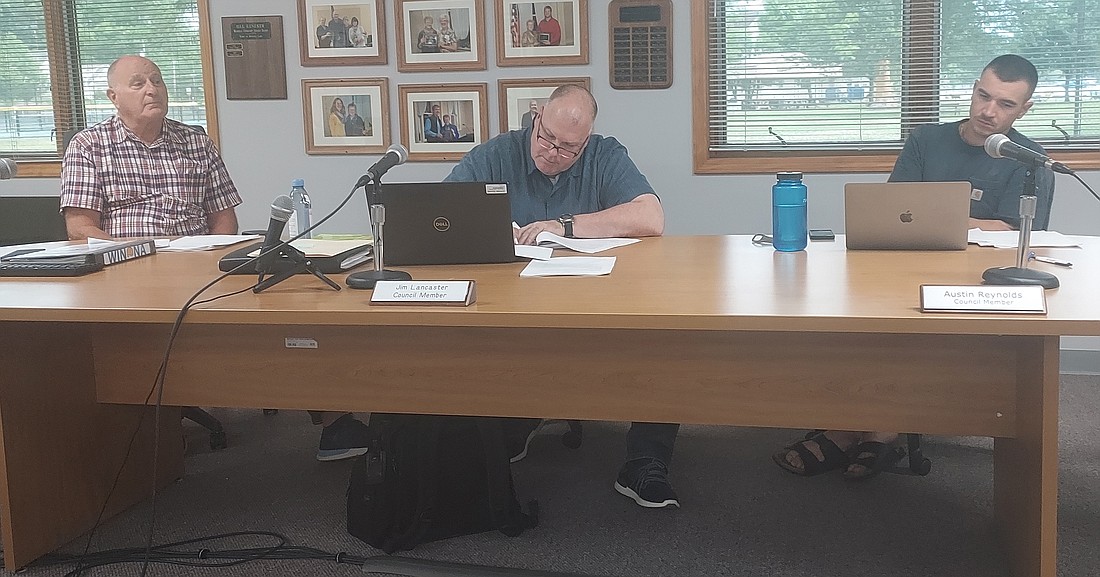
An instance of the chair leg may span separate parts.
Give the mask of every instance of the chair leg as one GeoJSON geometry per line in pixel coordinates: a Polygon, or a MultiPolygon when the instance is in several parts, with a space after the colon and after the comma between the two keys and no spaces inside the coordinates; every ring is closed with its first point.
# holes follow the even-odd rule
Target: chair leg
{"type": "Polygon", "coordinates": [[[221,422],[201,408],[195,407],[182,407],[182,416],[196,423],[210,431],[209,436],[209,442],[211,450],[221,450],[227,448],[227,437],[221,422]]]}

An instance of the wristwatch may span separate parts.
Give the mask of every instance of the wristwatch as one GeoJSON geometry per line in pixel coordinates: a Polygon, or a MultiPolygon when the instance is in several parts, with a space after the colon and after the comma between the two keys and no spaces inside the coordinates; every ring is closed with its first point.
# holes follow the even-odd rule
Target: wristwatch
{"type": "Polygon", "coordinates": [[[569,214],[564,214],[558,217],[558,222],[562,224],[564,231],[564,236],[568,238],[573,238],[574,236],[573,231],[574,219],[573,215],[569,214]]]}

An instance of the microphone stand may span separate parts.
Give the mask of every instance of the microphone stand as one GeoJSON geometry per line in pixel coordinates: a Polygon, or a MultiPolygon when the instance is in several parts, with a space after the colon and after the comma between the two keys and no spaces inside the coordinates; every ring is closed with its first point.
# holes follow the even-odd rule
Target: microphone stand
{"type": "Polygon", "coordinates": [[[988,269],[983,273],[982,277],[985,284],[994,285],[1039,285],[1045,288],[1057,288],[1059,284],[1058,278],[1049,272],[1027,269],[1030,251],[1030,236],[1037,205],[1035,172],[1038,167],[1032,165],[1025,173],[1024,187],[1023,194],[1020,198],[1020,223],[1016,267],[996,267],[988,269]]]}
{"type": "Polygon", "coordinates": [[[338,291],[342,288],[318,269],[311,259],[298,249],[284,242],[280,248],[263,257],[261,262],[257,266],[260,275],[257,284],[252,291],[257,294],[297,274],[305,272],[311,273],[332,288],[338,291]],[[273,276],[265,278],[266,273],[273,276]]]}
{"type": "Polygon", "coordinates": [[[383,230],[385,219],[385,207],[381,199],[380,189],[381,183],[379,178],[373,178],[373,189],[369,189],[366,194],[369,207],[373,238],[373,254],[374,270],[357,272],[348,275],[345,282],[350,288],[359,289],[373,289],[378,281],[391,281],[412,280],[410,273],[402,271],[384,269],[384,253],[383,230]]]}

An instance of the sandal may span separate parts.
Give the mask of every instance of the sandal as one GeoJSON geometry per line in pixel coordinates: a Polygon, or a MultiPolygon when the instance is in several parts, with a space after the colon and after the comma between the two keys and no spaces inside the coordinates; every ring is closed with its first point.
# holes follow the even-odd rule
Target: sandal
{"type": "Polygon", "coordinates": [[[806,439],[793,444],[786,447],[772,456],[774,462],[782,468],[794,474],[805,476],[815,476],[833,470],[846,468],[849,464],[849,459],[846,453],[822,432],[809,434],[806,439]],[[787,458],[793,450],[801,458],[803,466],[799,469],[788,462],[787,458]],[[820,449],[824,459],[819,460],[807,445],[808,441],[816,443],[820,449]]]}
{"type": "Polygon", "coordinates": [[[846,480],[853,481],[865,480],[893,467],[905,454],[905,450],[900,447],[895,447],[878,441],[866,441],[858,444],[852,451],[853,456],[848,466],[842,475],[846,480]],[[853,466],[860,466],[862,470],[853,471],[853,466]]]}

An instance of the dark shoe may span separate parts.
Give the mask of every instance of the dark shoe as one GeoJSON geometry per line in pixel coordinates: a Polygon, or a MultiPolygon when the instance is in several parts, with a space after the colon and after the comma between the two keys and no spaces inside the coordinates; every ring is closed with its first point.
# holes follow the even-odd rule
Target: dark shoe
{"type": "Polygon", "coordinates": [[[342,416],[330,425],[322,429],[319,446],[316,457],[320,461],[333,461],[355,457],[367,453],[370,439],[369,430],[366,424],[354,418],[352,414],[348,413],[342,416]]]}
{"type": "Polygon", "coordinates": [[[667,466],[659,460],[654,458],[633,459],[625,463],[621,469],[614,487],[617,492],[634,500],[638,505],[648,508],[662,508],[671,506],[680,507],[678,499],[668,480],[668,473],[667,466]]]}
{"type": "Polygon", "coordinates": [[[905,454],[905,449],[874,441],[866,441],[858,444],[851,452],[854,456],[843,474],[844,479],[852,481],[865,480],[875,476],[881,472],[892,468],[905,454]]]}
{"type": "Polygon", "coordinates": [[[803,476],[815,476],[832,470],[846,468],[849,464],[849,459],[846,453],[822,432],[818,432],[809,436],[804,440],[790,445],[773,455],[773,461],[782,468],[792,473],[803,476]],[[801,469],[793,465],[787,460],[791,453],[797,454],[803,463],[801,469]],[[816,443],[825,459],[821,460],[809,449],[808,443],[816,443]]]}

